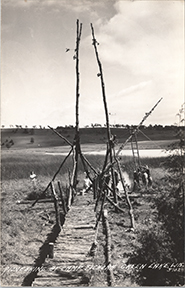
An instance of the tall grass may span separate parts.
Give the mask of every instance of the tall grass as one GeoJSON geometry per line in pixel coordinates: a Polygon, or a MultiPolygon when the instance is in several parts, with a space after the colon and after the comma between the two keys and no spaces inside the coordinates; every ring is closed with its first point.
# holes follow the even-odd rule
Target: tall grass
{"type": "MultiPolygon", "coordinates": [[[[52,155],[32,154],[12,154],[11,156],[7,155],[2,155],[1,162],[2,167],[1,170],[1,174],[2,180],[25,179],[29,179],[30,171],[34,171],[38,177],[45,176],[52,177],[60,166],[65,157],[65,156],[52,155]]],[[[123,156],[120,161],[122,169],[128,173],[131,178],[134,170],[134,164],[131,156],[123,156]]],[[[98,155],[88,155],[87,158],[88,160],[95,169],[102,169],[104,161],[104,156],[98,155]]],[[[151,158],[142,158],[142,165],[147,165],[151,168],[156,168],[160,166],[165,159],[161,157],[155,158],[151,158]]],[[[63,166],[61,170],[60,174],[68,173],[68,169],[72,171],[73,163],[72,157],[69,157],[66,162],[63,166]]],[[[84,168],[80,160],[79,162],[79,171],[80,173],[84,172],[84,168]]],[[[88,166],[89,171],[91,170],[88,166]]]]}

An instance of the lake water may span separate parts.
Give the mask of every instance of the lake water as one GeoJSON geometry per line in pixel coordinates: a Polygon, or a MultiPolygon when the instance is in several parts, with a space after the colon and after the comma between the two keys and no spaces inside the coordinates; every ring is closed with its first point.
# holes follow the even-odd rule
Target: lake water
{"type": "MultiPolygon", "coordinates": [[[[163,150],[157,149],[142,149],[144,150],[140,150],[139,153],[140,157],[148,157],[152,158],[159,157],[164,157],[168,156],[168,153],[163,150]]],[[[97,150],[93,151],[83,151],[84,154],[89,155],[103,155],[103,157],[106,153],[106,151],[104,150],[96,151],[97,150]]],[[[119,156],[132,156],[132,151],[130,150],[122,150],[119,154],[119,156]]],[[[46,152],[47,155],[64,155],[64,156],[68,154],[68,152],[46,152]]]]}
{"type": "MultiPolygon", "coordinates": [[[[165,151],[158,149],[143,149],[145,150],[140,150],[139,153],[140,157],[163,157],[167,156],[167,153],[165,151]]],[[[119,156],[131,156],[133,155],[131,150],[122,150],[119,154],[119,156]]],[[[83,154],[96,155],[105,155],[105,151],[93,151],[89,152],[83,154]]]]}

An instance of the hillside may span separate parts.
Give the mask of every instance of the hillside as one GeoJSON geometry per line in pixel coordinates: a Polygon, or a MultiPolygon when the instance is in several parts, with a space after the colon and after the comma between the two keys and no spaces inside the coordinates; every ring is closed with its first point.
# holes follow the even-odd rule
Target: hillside
{"type": "MultiPolygon", "coordinates": [[[[19,149],[23,148],[25,149],[43,147],[53,147],[66,145],[65,141],[56,135],[52,130],[48,129],[28,129],[21,128],[23,129],[1,129],[1,148],[4,149],[19,149]]],[[[140,130],[142,131],[138,133],[138,141],[154,140],[172,140],[176,138],[177,133],[173,125],[171,128],[170,126],[167,128],[156,129],[153,127],[145,127],[140,130]]],[[[81,144],[92,144],[94,143],[99,144],[103,144],[107,142],[107,137],[106,128],[102,127],[95,128],[80,128],[81,144]]],[[[124,143],[126,139],[130,136],[129,130],[124,128],[112,128],[111,133],[116,136],[118,143],[124,143]]],[[[68,128],[59,128],[56,130],[71,142],[73,142],[74,137],[75,133],[75,129],[67,127],[68,128]]]]}

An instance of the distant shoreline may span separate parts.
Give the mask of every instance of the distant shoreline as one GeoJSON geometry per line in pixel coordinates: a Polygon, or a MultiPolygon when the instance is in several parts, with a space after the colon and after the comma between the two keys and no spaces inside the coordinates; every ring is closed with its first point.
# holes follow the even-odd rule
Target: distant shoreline
{"type": "MultiPolygon", "coordinates": [[[[27,147],[23,148],[21,147],[17,148],[13,146],[9,149],[5,148],[1,150],[1,153],[5,155],[9,155],[17,153],[18,154],[33,154],[60,155],[65,155],[69,152],[70,146],[66,145],[64,146],[42,147],[43,146],[35,147],[27,147]]],[[[150,157],[166,156],[167,155],[165,151],[169,144],[177,141],[179,140],[166,140],[144,141],[138,141],[138,145],[141,156],[142,157],[146,157],[144,156],[150,155],[150,157]]],[[[83,153],[85,154],[92,155],[105,155],[106,148],[106,144],[101,144],[90,143],[86,144],[81,144],[81,148],[83,153]]],[[[129,142],[127,144],[122,151],[121,150],[120,156],[124,155],[128,155],[132,156],[131,146],[129,142]]],[[[116,152],[122,144],[122,143],[116,145],[115,150],[116,148],[116,152]]]]}

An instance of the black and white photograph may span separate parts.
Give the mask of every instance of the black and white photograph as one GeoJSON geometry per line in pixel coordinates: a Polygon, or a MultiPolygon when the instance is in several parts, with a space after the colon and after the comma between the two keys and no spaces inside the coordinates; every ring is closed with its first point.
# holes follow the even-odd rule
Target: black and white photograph
{"type": "Polygon", "coordinates": [[[1,287],[103,287],[184,286],[184,238],[185,138],[184,61],[184,0],[1,0],[1,146],[1,287]]]}

